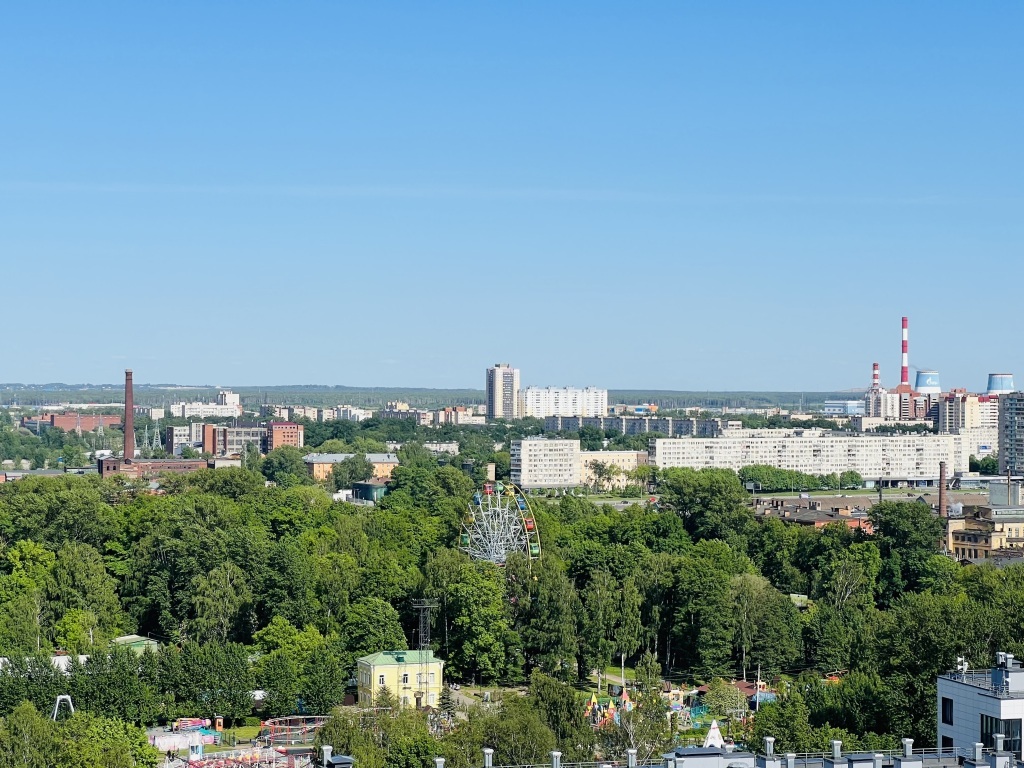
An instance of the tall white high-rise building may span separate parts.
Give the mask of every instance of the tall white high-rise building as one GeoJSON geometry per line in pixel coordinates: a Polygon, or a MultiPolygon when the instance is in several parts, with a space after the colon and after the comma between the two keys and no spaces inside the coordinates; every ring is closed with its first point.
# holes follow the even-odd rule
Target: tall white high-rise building
{"type": "Polygon", "coordinates": [[[240,407],[240,395],[229,390],[223,390],[218,393],[217,404],[223,406],[233,406],[240,407]]]}
{"type": "Polygon", "coordinates": [[[608,390],[589,387],[583,389],[572,387],[531,387],[525,389],[523,395],[523,415],[527,417],[544,418],[555,416],[571,417],[575,416],[590,417],[599,417],[607,415],[608,403],[608,390]]]}
{"type": "Polygon", "coordinates": [[[513,368],[507,363],[498,363],[486,370],[486,415],[488,419],[515,419],[520,417],[520,372],[518,368],[513,368]]]}

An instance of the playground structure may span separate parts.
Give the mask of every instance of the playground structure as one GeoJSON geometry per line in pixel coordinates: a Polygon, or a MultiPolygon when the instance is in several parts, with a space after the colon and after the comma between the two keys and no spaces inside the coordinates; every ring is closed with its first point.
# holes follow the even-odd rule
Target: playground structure
{"type": "Polygon", "coordinates": [[[285,746],[312,743],[318,730],[322,727],[332,718],[328,715],[319,716],[292,716],[269,719],[265,721],[257,742],[270,746],[285,746]]]}
{"type": "Polygon", "coordinates": [[[475,492],[464,519],[459,541],[460,549],[475,559],[487,561],[500,566],[504,565],[510,553],[521,552],[533,561],[541,556],[540,538],[535,516],[524,493],[516,485],[499,483],[484,483],[482,492],[475,492]]]}
{"type": "Polygon", "coordinates": [[[75,711],[74,705],[70,696],[68,695],[57,695],[54,708],[52,715],[52,719],[55,723],[58,719],[61,707],[61,704],[66,704],[69,710],[69,714],[73,715],[75,711]]]}
{"type": "Polygon", "coordinates": [[[595,692],[588,701],[585,707],[584,714],[588,721],[593,727],[598,728],[611,724],[620,724],[620,713],[632,711],[634,705],[627,690],[623,689],[619,697],[598,697],[595,692]]]}

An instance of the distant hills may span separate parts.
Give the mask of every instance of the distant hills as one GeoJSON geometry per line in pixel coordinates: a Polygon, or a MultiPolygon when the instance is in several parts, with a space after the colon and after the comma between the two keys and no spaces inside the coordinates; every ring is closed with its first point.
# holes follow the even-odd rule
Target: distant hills
{"type": "MultiPolygon", "coordinates": [[[[457,404],[478,404],[484,402],[484,391],[477,389],[450,389],[395,387],[361,387],[338,385],[234,386],[159,384],[135,384],[135,400],[137,404],[158,405],[185,400],[213,400],[219,389],[229,389],[240,394],[245,405],[252,406],[265,402],[312,406],[332,406],[343,404],[362,406],[382,406],[389,401],[401,400],[417,407],[439,407],[457,404]]],[[[825,400],[858,398],[864,390],[851,390],[826,392],[688,391],[638,390],[609,390],[609,403],[652,403],[666,409],[698,406],[710,408],[733,407],[766,408],[773,407],[792,408],[820,406],[825,400]]],[[[0,383],[0,405],[40,405],[64,402],[122,402],[124,384],[70,384],[58,383],[38,384],[0,383]]]]}

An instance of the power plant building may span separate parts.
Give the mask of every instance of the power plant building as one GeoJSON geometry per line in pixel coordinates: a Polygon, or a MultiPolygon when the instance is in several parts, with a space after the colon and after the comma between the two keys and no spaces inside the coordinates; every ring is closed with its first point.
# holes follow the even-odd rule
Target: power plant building
{"type": "Polygon", "coordinates": [[[988,377],[987,394],[992,395],[1009,394],[1017,390],[1015,389],[1013,374],[1005,373],[990,373],[988,377]]]}

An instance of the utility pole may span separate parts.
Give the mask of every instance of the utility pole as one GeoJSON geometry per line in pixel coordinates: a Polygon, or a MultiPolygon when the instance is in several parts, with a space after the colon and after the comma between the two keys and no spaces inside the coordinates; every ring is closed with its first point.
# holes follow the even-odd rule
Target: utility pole
{"type": "Polygon", "coordinates": [[[761,664],[759,663],[758,665],[755,698],[755,712],[759,711],[760,696],[761,674],[761,664]]]}

